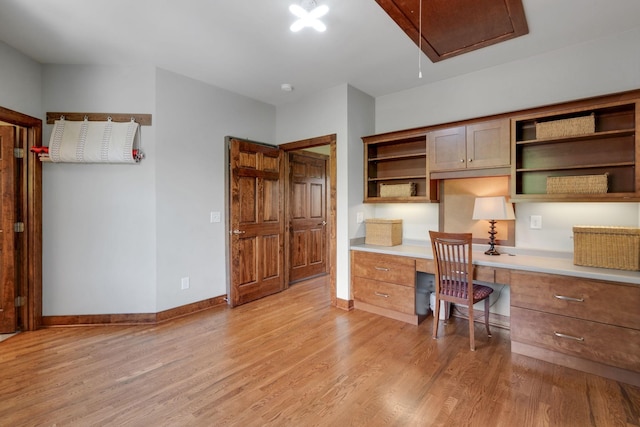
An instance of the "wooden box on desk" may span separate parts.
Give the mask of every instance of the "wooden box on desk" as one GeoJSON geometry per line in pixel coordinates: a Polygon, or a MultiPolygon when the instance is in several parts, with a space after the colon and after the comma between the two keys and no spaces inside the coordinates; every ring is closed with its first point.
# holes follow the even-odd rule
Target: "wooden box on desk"
{"type": "Polygon", "coordinates": [[[385,246],[394,246],[402,244],[402,219],[368,219],[365,221],[366,227],[365,244],[385,246]]]}
{"type": "Polygon", "coordinates": [[[574,238],[574,265],[609,268],[625,270],[640,271],[640,228],[628,227],[584,226],[573,226],[574,238]]]}

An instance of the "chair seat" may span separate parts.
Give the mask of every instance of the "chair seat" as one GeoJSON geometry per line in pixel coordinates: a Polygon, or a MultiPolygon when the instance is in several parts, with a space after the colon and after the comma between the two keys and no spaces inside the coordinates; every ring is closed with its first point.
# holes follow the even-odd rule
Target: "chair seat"
{"type": "MultiPolygon", "coordinates": [[[[467,286],[452,286],[452,282],[448,280],[443,280],[441,293],[445,295],[451,296],[464,299],[467,299],[467,286]]],[[[490,287],[474,283],[473,286],[473,298],[474,304],[477,302],[482,300],[490,295],[494,290],[490,287]]]]}
{"type": "Polygon", "coordinates": [[[486,286],[477,284],[473,284],[473,297],[474,303],[475,303],[482,300],[487,297],[493,292],[493,288],[486,286]]]}

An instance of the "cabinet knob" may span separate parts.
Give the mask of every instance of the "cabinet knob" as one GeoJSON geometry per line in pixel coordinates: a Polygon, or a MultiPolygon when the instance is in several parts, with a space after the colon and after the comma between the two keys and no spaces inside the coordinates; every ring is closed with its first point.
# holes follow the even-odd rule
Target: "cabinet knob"
{"type": "Polygon", "coordinates": [[[464,163],[465,160],[464,159],[460,159],[460,162],[463,163],[464,163]]]}
{"type": "Polygon", "coordinates": [[[470,158],[469,157],[468,162],[472,162],[474,160],[470,158]]]}

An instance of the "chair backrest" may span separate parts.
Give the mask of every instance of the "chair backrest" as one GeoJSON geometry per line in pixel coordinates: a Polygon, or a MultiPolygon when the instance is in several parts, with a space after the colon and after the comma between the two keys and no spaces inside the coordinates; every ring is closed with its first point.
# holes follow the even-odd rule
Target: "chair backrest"
{"type": "Polygon", "coordinates": [[[472,252],[472,233],[449,233],[429,231],[433,251],[436,281],[436,292],[440,295],[448,299],[452,298],[463,300],[468,300],[469,296],[473,296],[473,275],[472,252]]]}

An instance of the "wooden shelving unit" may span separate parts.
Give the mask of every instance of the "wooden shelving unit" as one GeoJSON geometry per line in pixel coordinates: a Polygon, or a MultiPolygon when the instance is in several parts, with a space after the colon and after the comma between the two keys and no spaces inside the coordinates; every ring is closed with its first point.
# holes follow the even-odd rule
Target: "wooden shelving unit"
{"type": "Polygon", "coordinates": [[[568,110],[513,118],[511,131],[513,152],[512,199],[527,199],[545,201],[613,200],[638,199],[640,195],[636,177],[636,164],[638,160],[637,109],[638,101],[622,101],[568,110]],[[579,193],[547,194],[547,178],[597,175],[608,174],[608,191],[604,193],[579,193]],[[592,115],[594,116],[595,129],[589,133],[565,136],[537,138],[536,131],[536,123],[569,119],[592,115]]]}
{"type": "Polygon", "coordinates": [[[428,178],[427,169],[427,157],[426,134],[408,136],[392,140],[385,140],[384,138],[368,137],[363,138],[364,144],[365,178],[365,202],[383,203],[388,202],[426,202],[433,201],[433,197],[437,194],[435,183],[431,184],[428,178]],[[412,182],[415,186],[415,195],[411,196],[387,197],[381,197],[380,189],[382,184],[408,184],[412,182]]]}

